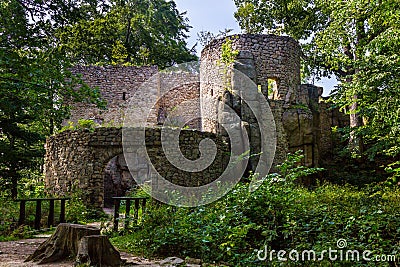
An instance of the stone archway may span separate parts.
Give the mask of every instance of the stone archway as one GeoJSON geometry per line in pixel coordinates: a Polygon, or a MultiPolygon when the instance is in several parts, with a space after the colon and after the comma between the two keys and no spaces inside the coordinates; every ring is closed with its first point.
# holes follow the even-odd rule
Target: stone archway
{"type": "Polygon", "coordinates": [[[85,201],[96,207],[102,207],[104,198],[104,170],[107,163],[114,157],[123,153],[122,146],[122,133],[121,129],[115,128],[99,128],[92,132],[88,130],[68,131],[49,138],[46,143],[45,172],[45,177],[46,187],[51,193],[59,195],[67,195],[73,192],[77,192],[81,194],[85,201]]]}

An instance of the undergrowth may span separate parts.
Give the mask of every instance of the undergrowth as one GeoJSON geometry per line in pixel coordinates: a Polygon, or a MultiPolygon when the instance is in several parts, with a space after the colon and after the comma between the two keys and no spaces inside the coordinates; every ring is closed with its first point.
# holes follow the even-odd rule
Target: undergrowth
{"type": "MultiPolygon", "coordinates": [[[[0,192],[0,241],[8,241],[31,237],[38,232],[34,230],[34,225],[36,209],[36,201],[27,201],[25,209],[25,221],[24,225],[18,225],[18,222],[20,214],[20,202],[13,200],[7,192],[0,192]]],[[[101,210],[91,208],[81,198],[83,193],[76,189],[74,193],[69,194],[70,200],[66,201],[65,214],[65,218],[66,222],[84,224],[92,222],[104,221],[109,220],[108,216],[101,210]]],[[[28,182],[23,183],[19,191],[20,193],[18,199],[50,198],[54,196],[47,195],[44,189],[44,184],[40,181],[35,183],[28,180],[28,182]]],[[[47,223],[49,212],[49,201],[42,201],[41,206],[41,230],[47,229],[47,223]]],[[[59,223],[61,209],[60,200],[55,201],[54,210],[55,215],[54,220],[55,224],[59,223]]]]}
{"type": "MultiPolygon", "coordinates": [[[[323,261],[295,262],[291,261],[283,262],[277,260],[276,253],[272,260],[262,261],[258,259],[257,254],[259,250],[275,251],[284,250],[288,252],[292,250],[314,250],[318,253],[330,248],[337,249],[337,240],[344,239],[348,242],[345,249],[362,251],[370,250],[373,255],[395,255],[400,259],[400,189],[381,185],[372,185],[361,188],[350,185],[319,184],[313,189],[305,188],[295,182],[296,172],[288,170],[286,177],[275,173],[253,193],[249,192],[248,184],[240,183],[222,199],[206,206],[191,208],[178,208],[153,202],[149,205],[140,225],[128,235],[112,238],[114,244],[119,248],[140,255],[151,257],[175,256],[199,258],[206,262],[224,262],[232,266],[305,266],[378,266],[389,266],[389,263],[378,263],[363,261],[342,261],[330,262],[326,256],[323,261]]],[[[291,158],[297,161],[299,157],[291,158]]],[[[300,171],[305,172],[304,167],[300,171]]]]}

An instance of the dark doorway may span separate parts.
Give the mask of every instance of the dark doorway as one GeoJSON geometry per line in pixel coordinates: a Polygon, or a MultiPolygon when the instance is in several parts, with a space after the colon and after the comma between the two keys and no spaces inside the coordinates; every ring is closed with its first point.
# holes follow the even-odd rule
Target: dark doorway
{"type": "Polygon", "coordinates": [[[112,207],[113,204],[112,197],[118,197],[125,196],[128,192],[134,188],[136,184],[130,173],[123,154],[121,154],[111,159],[106,166],[104,173],[104,207],[112,207]]]}

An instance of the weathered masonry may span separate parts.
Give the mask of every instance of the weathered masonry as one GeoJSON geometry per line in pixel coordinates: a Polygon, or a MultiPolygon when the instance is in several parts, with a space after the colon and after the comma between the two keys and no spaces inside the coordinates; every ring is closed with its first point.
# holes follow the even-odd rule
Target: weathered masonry
{"type": "MultiPolygon", "coordinates": [[[[67,131],[49,138],[46,144],[45,174],[47,187],[51,192],[62,195],[80,189],[86,202],[101,208],[105,199],[115,195],[108,195],[104,188],[107,183],[112,183],[105,175],[105,170],[111,159],[117,156],[123,156],[122,133],[122,128],[98,128],[92,132],[88,130],[67,131]]],[[[186,158],[194,160],[200,157],[200,152],[198,148],[201,140],[208,138],[214,141],[217,146],[217,154],[214,161],[208,168],[201,172],[183,172],[168,162],[161,146],[161,128],[147,128],[145,141],[148,157],[138,151],[131,154],[136,165],[131,170],[132,177],[138,176],[142,177],[154,175],[155,170],[168,181],[182,186],[193,187],[207,184],[218,178],[226,167],[226,163],[229,159],[229,145],[220,138],[211,133],[200,132],[196,130],[182,130],[179,137],[181,151],[186,158]]],[[[177,129],[171,134],[179,134],[177,129]]],[[[134,145],[129,148],[134,149],[134,145]]]]}
{"type": "MultiPolygon", "coordinates": [[[[89,119],[103,125],[118,127],[123,125],[126,109],[131,99],[135,94],[140,86],[151,77],[155,76],[159,82],[159,88],[156,92],[149,89],[141,98],[153,98],[155,93],[158,100],[148,121],[155,125],[164,122],[159,120],[162,112],[166,117],[175,106],[186,100],[197,99],[200,97],[199,82],[183,83],[181,81],[191,77],[182,77],[161,72],[158,72],[158,66],[152,66],[137,67],[131,66],[77,66],[72,69],[73,73],[81,76],[83,81],[93,88],[99,88],[103,99],[107,101],[107,109],[103,110],[98,108],[93,105],[80,103],[73,105],[69,121],[75,123],[80,119],[89,119]]],[[[187,111],[196,114],[200,111],[200,106],[195,106],[187,111]]],[[[191,123],[191,128],[200,129],[200,121],[196,121],[191,123]]],[[[137,104],[140,105],[141,100],[137,99],[137,104]]]]}
{"type": "MultiPolygon", "coordinates": [[[[54,193],[64,194],[71,191],[76,186],[84,192],[88,201],[98,207],[102,206],[105,198],[124,195],[134,184],[133,177],[151,175],[149,162],[139,154],[137,158],[137,168],[129,172],[123,156],[121,140],[121,128],[129,100],[140,106],[142,99],[156,96],[158,100],[155,104],[151,113],[146,143],[152,163],[169,179],[177,184],[194,186],[204,184],[215,179],[227,163],[227,158],[222,154],[228,150],[223,131],[216,124],[206,120],[194,120],[187,125],[193,130],[185,130],[181,135],[181,148],[189,159],[198,157],[198,144],[202,138],[208,137],[216,141],[222,153],[205,173],[184,173],[168,163],[163,155],[159,140],[149,136],[158,136],[160,131],[157,125],[161,125],[166,117],[171,116],[173,109],[184,101],[207,96],[234,109],[240,117],[249,135],[251,152],[256,153],[260,143],[260,136],[257,122],[245,103],[229,94],[224,88],[213,87],[206,83],[191,82],[182,83],[187,77],[168,76],[168,73],[158,72],[157,66],[145,67],[134,67],[110,66],[106,67],[92,66],[83,67],[77,66],[72,72],[82,74],[82,79],[92,87],[98,87],[108,103],[108,110],[100,110],[90,105],[80,104],[73,107],[71,121],[75,122],[79,119],[90,119],[104,126],[112,126],[117,128],[99,128],[92,132],[85,131],[65,132],[49,138],[46,145],[45,173],[47,188],[54,193]],[[142,83],[158,74],[160,91],[147,91],[137,99],[132,99],[142,83]]],[[[335,146],[335,140],[332,136],[332,127],[348,125],[348,119],[321,99],[323,88],[308,84],[301,84],[300,75],[300,46],[295,40],[289,37],[266,35],[241,34],[228,37],[232,40],[232,49],[239,51],[233,67],[249,77],[268,101],[275,121],[277,146],[274,164],[282,162],[287,153],[302,149],[305,155],[304,163],[309,166],[324,165],[324,160],[329,159],[335,146]]],[[[201,63],[205,68],[206,80],[214,81],[217,75],[213,67],[219,64],[224,38],[212,42],[202,50],[201,63]]],[[[194,104],[186,109],[186,113],[194,117],[199,114],[214,113],[219,117],[224,112],[215,106],[194,104]]],[[[250,168],[255,165],[257,159],[250,159],[250,168]]]]}
{"type": "MultiPolygon", "coordinates": [[[[300,84],[300,56],[301,52],[299,44],[292,38],[272,35],[252,34],[242,34],[229,37],[232,42],[232,49],[239,52],[233,67],[248,76],[257,86],[269,103],[274,116],[277,135],[277,147],[274,161],[276,165],[284,160],[288,151],[292,152],[303,149],[305,156],[305,165],[310,166],[318,166],[321,160],[331,154],[334,145],[330,130],[334,126],[342,126],[347,124],[347,118],[340,115],[338,111],[329,109],[329,105],[322,102],[323,88],[308,84],[300,84]]],[[[217,79],[219,74],[216,67],[221,58],[222,46],[225,42],[224,38],[212,42],[202,50],[201,61],[206,71],[206,77],[211,83],[202,82],[200,90],[202,96],[207,95],[237,111],[242,121],[246,123],[250,140],[250,145],[253,153],[257,153],[260,145],[258,124],[252,112],[242,100],[234,96],[221,87],[213,86],[212,82],[217,79]]],[[[222,134],[215,123],[205,122],[202,126],[202,130],[222,134]]],[[[224,110],[215,106],[202,106],[202,112],[224,113],[224,110]]],[[[255,165],[254,161],[249,163],[255,165]]]]}

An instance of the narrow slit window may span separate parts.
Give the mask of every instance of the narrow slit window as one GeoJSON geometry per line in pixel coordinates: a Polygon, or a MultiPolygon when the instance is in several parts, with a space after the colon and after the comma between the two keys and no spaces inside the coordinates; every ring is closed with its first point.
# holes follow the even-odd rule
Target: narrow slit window
{"type": "Polygon", "coordinates": [[[269,78],[268,81],[268,98],[271,99],[277,99],[278,97],[278,84],[277,79],[273,78],[269,78]]]}

